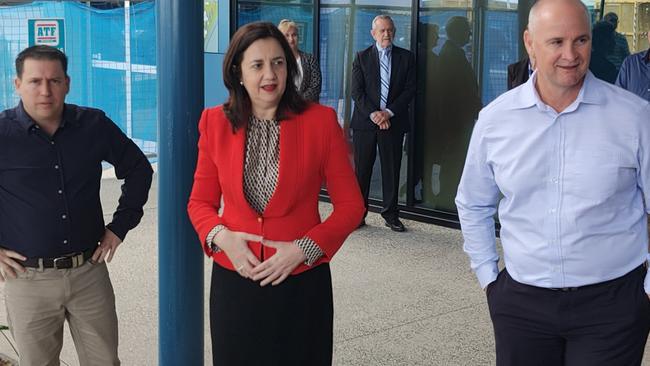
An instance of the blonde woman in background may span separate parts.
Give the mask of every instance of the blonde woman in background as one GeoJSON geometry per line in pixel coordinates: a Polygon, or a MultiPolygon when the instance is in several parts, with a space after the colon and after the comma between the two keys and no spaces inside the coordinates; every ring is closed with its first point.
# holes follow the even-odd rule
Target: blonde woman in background
{"type": "Polygon", "coordinates": [[[304,52],[298,49],[299,36],[297,24],[293,20],[283,19],[278,25],[278,29],[282,32],[290,46],[298,66],[298,74],[294,82],[301,96],[306,100],[318,103],[320,94],[322,81],[320,67],[316,58],[312,55],[304,52]]]}

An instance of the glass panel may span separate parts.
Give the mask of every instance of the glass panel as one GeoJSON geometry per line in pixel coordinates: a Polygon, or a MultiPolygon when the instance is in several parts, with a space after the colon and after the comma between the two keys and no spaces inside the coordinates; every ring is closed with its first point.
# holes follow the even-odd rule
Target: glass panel
{"type": "Polygon", "coordinates": [[[629,49],[631,53],[641,52],[648,49],[648,41],[645,33],[650,29],[650,3],[638,1],[631,2],[622,0],[607,0],[605,7],[605,13],[613,12],[617,14],[619,18],[618,26],[615,31],[624,35],[628,43],[629,49]]]}
{"type": "Polygon", "coordinates": [[[277,25],[281,19],[290,19],[297,23],[299,30],[299,49],[312,54],[314,49],[313,40],[314,36],[313,17],[313,7],[310,0],[307,5],[288,5],[295,2],[287,3],[285,0],[282,5],[277,1],[273,2],[258,3],[248,2],[238,2],[238,24],[239,26],[256,21],[266,21],[271,22],[277,25]]]}
{"type": "Polygon", "coordinates": [[[640,52],[646,50],[650,47],[650,43],[646,32],[650,32],[650,3],[646,3],[644,4],[638,4],[637,21],[638,26],[635,32],[635,40],[633,50],[632,52],[640,52]]]}
{"type": "Polygon", "coordinates": [[[488,8],[494,10],[517,10],[518,6],[518,0],[488,0],[487,3],[488,8]]]}
{"type": "MultiPolygon", "coordinates": [[[[361,51],[374,44],[375,42],[370,33],[374,17],[381,14],[389,15],[393,20],[396,30],[394,42],[395,45],[406,49],[410,49],[411,24],[411,11],[392,8],[357,8],[355,13],[353,37],[353,48],[354,52],[361,51]]],[[[381,169],[378,158],[375,162],[371,181],[369,197],[380,200],[382,199],[381,169]]],[[[406,199],[407,161],[405,153],[403,153],[401,167],[399,188],[399,203],[405,203],[406,199]]]]}
{"type": "Polygon", "coordinates": [[[218,9],[218,0],[204,0],[204,51],[207,53],[217,53],[219,48],[218,45],[219,34],[218,9]]]}
{"type": "Polygon", "coordinates": [[[634,21],[635,9],[637,6],[637,4],[627,3],[625,4],[621,4],[621,11],[619,14],[619,22],[618,26],[616,30],[621,33],[626,34],[634,32],[634,21]]]}
{"type": "Polygon", "coordinates": [[[324,0],[320,2],[321,5],[325,5],[329,4],[336,5],[350,5],[352,1],[348,0],[324,0]]]}
{"type": "Polygon", "coordinates": [[[625,2],[621,0],[616,1],[610,0],[605,3],[605,13],[613,12],[618,15],[618,26],[615,30],[622,34],[627,38],[627,42],[631,53],[641,52],[648,49],[648,39],[646,36],[648,30],[650,30],[650,3],[643,3],[639,2],[631,3],[625,2]]]}
{"type": "MultiPolygon", "coordinates": [[[[290,5],[301,4],[305,4],[312,5],[314,1],[310,0],[266,0],[263,2],[264,6],[268,6],[271,7],[280,5],[281,6],[290,5]]],[[[245,2],[239,1],[240,5],[241,4],[245,2]]],[[[260,3],[262,2],[257,2],[260,3]]]]}
{"type": "Polygon", "coordinates": [[[638,22],[637,20],[638,28],[637,33],[644,33],[644,31],[650,31],[650,3],[646,3],[642,4],[638,4],[639,8],[638,9],[638,22]]]}
{"type": "Polygon", "coordinates": [[[418,63],[418,92],[416,96],[416,108],[415,131],[412,135],[414,144],[415,200],[424,207],[437,209],[449,212],[456,212],[454,200],[475,118],[482,105],[475,72],[472,66],[471,11],[465,7],[460,9],[422,9],[419,16],[418,63]],[[434,30],[436,25],[439,29],[439,40],[435,42],[434,30]]]}
{"type": "Polygon", "coordinates": [[[420,9],[431,8],[447,8],[470,9],[472,8],[473,0],[420,0],[420,9]]]}
{"type": "Polygon", "coordinates": [[[411,0],[357,0],[356,3],[358,5],[367,5],[383,9],[391,7],[404,7],[410,10],[411,6],[411,0]]]}
{"type": "Polygon", "coordinates": [[[518,61],[519,55],[518,16],[516,11],[487,10],[485,16],[484,42],[483,49],[482,82],[482,96],[483,104],[487,105],[498,96],[507,90],[507,69],[508,65],[518,61]]]}
{"type": "Polygon", "coordinates": [[[350,44],[350,8],[321,8],[320,19],[320,64],[322,75],[322,87],[320,101],[321,104],[327,105],[335,109],[341,122],[345,120],[344,116],[345,106],[345,80],[349,80],[346,76],[346,65],[350,64],[349,57],[349,50],[346,46],[350,44]]]}

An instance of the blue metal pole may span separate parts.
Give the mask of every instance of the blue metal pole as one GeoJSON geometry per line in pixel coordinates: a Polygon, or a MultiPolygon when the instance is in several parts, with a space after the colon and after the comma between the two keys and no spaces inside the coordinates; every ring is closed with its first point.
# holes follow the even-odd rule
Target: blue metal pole
{"type": "Polygon", "coordinates": [[[203,0],[157,0],[157,56],[159,139],[158,187],[159,285],[159,366],[204,365],[204,343],[204,259],[198,240],[186,214],[186,207],[191,187],[197,152],[196,144],[198,136],[197,126],[204,101],[203,0]]]}

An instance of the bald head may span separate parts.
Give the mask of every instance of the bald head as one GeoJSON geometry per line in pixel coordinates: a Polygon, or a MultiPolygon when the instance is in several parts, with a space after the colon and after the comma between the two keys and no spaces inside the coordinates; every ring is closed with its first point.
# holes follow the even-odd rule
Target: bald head
{"type": "Polygon", "coordinates": [[[540,22],[557,22],[563,17],[568,17],[573,16],[577,13],[582,16],[585,22],[585,26],[590,29],[591,19],[589,11],[582,1],[578,0],[538,0],[530,9],[527,28],[530,33],[534,34],[536,28],[539,26],[540,22]]]}
{"type": "Polygon", "coordinates": [[[582,2],[578,0],[539,0],[530,11],[528,28],[524,33],[524,43],[529,55],[537,70],[535,85],[543,101],[560,111],[572,102],[578,94],[588,70],[589,61],[591,56],[591,25],[588,11],[582,2]]]}

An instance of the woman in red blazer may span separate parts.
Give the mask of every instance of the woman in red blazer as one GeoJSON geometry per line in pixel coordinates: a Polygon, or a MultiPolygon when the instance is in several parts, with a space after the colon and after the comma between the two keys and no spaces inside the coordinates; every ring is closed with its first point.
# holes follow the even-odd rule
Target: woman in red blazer
{"type": "Polygon", "coordinates": [[[188,211],[205,253],[214,260],[211,285],[210,309],[213,361],[216,365],[331,365],[333,309],[330,269],[328,263],[360,221],[364,211],[363,201],[348,156],[348,147],[334,111],[330,108],[306,102],[299,96],[293,81],[298,68],[289,46],[280,31],[271,23],[251,23],[239,29],[233,37],[223,63],[224,83],[230,94],[224,106],[206,109],[199,123],[199,154],[188,211]],[[318,210],[318,195],[323,183],[327,186],[334,211],[322,221],[318,210]]]}

